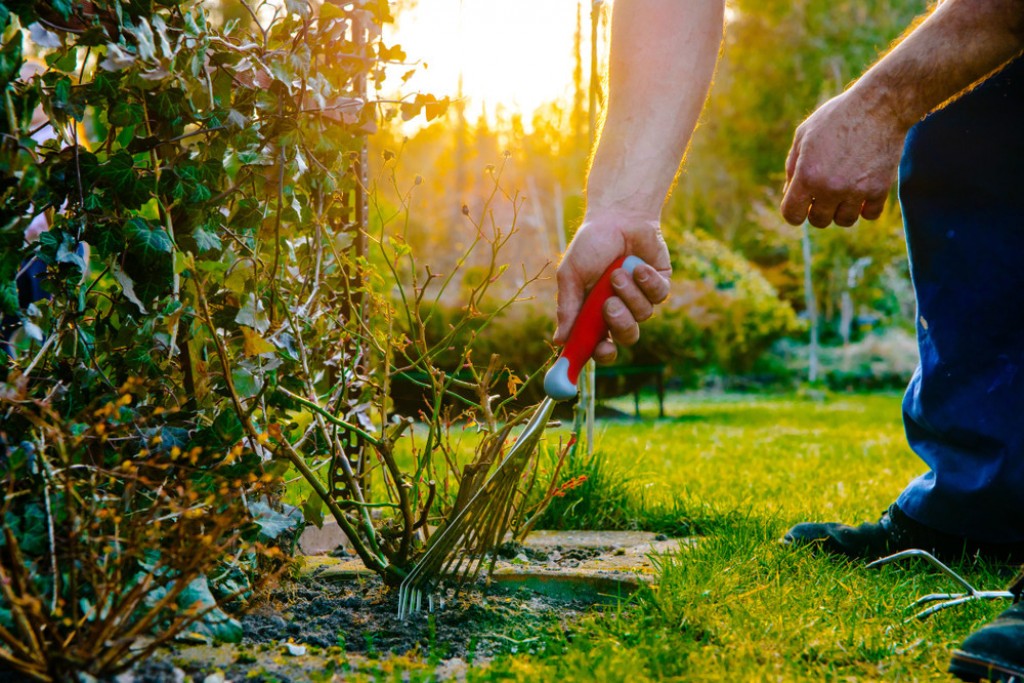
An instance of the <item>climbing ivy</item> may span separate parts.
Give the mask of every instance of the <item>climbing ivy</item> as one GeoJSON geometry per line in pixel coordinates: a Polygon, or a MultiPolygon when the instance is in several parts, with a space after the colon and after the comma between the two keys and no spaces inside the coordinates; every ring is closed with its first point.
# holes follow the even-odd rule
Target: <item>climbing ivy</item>
{"type": "MultiPolygon", "coordinates": [[[[383,44],[379,27],[392,18],[386,0],[262,3],[161,0],[14,0],[0,4],[0,306],[4,318],[3,371],[0,387],[0,472],[7,488],[0,510],[9,531],[0,542],[1,584],[20,576],[22,593],[37,594],[43,632],[60,631],[62,604],[76,605],[72,621],[115,612],[75,600],[134,591],[142,575],[166,587],[162,611],[225,556],[248,557],[249,550],[296,526],[294,518],[279,511],[280,477],[290,465],[279,445],[312,457],[331,450],[293,396],[311,397],[319,410],[356,421],[379,391],[366,368],[367,291],[384,287],[366,261],[365,137],[375,126],[386,62],[405,58],[400,48],[383,44]],[[214,549],[171,571],[168,539],[182,536],[214,549]],[[79,575],[87,555],[114,573],[79,575]],[[166,535],[160,523],[187,520],[188,534],[166,535]],[[135,538],[141,546],[126,551],[121,538],[135,538]]],[[[24,595],[0,593],[0,655],[21,653],[13,610],[24,595]]],[[[42,654],[21,670],[55,677],[79,664],[46,665],[63,650],[47,641],[36,643],[42,654]]],[[[405,117],[444,103],[422,96],[399,103],[405,117]]],[[[119,657],[81,649],[97,661],[93,673],[114,671],[119,657]]],[[[52,633],[67,648],[90,636],[52,633]]],[[[236,579],[220,594],[237,597],[247,584],[236,579]]],[[[211,611],[206,604],[190,613],[197,618],[211,611]]],[[[142,615],[128,602],[127,615],[142,615]]]]}

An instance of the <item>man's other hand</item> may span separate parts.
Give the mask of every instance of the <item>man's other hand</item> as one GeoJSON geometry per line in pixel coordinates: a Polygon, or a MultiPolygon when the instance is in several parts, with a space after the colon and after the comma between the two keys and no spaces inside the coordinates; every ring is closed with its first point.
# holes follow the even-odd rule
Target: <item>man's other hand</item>
{"type": "Polygon", "coordinates": [[[798,225],[806,220],[815,227],[824,228],[832,224],[849,227],[862,217],[873,221],[880,216],[896,175],[907,127],[901,124],[892,111],[873,104],[874,98],[865,98],[856,87],[826,102],[798,127],[786,164],[787,183],[781,207],[782,216],[791,224],[798,225]]]}

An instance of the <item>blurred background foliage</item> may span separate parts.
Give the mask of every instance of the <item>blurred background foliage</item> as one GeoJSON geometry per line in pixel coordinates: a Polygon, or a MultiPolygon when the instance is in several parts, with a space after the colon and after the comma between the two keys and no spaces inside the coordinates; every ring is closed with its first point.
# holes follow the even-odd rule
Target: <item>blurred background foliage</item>
{"type": "MultiPolygon", "coordinates": [[[[664,212],[664,227],[675,258],[673,298],[645,328],[639,347],[621,354],[619,365],[665,363],[669,377],[691,387],[710,377],[755,375],[755,383],[788,384],[806,377],[807,353],[799,350],[808,330],[800,229],[787,225],[777,213],[784,182],[784,163],[795,128],[818,104],[839,93],[928,8],[924,0],[873,0],[837,2],[822,0],[729,0],[721,63],[682,173],[664,212]]],[[[487,170],[508,154],[502,185],[517,189],[523,204],[515,220],[521,235],[504,255],[511,266],[551,264],[546,274],[552,277],[560,249],[582,217],[584,182],[590,145],[589,82],[584,78],[591,3],[581,2],[574,95],[536,110],[531,117],[495,110],[466,121],[458,104],[429,125],[411,131],[393,122],[371,141],[378,161],[385,150],[398,154],[400,185],[410,190],[410,245],[442,268],[475,232],[461,211],[481,206],[490,189],[487,170]]],[[[904,342],[912,332],[913,304],[899,209],[894,192],[883,216],[877,222],[862,221],[850,229],[811,230],[811,269],[820,335],[825,346],[848,347],[876,334],[871,354],[823,352],[825,378],[837,386],[899,385],[907,379],[916,350],[904,342]]],[[[550,338],[554,283],[551,277],[529,288],[533,300],[515,307],[476,342],[501,352],[511,367],[528,372],[546,357],[539,340],[550,338]]],[[[497,221],[512,224],[512,214],[498,212],[497,221]]]]}

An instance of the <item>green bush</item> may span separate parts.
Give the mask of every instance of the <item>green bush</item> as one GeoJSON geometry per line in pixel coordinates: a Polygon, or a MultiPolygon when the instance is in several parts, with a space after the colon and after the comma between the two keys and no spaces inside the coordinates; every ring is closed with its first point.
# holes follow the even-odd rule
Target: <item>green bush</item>
{"type": "Polygon", "coordinates": [[[918,363],[918,350],[915,336],[901,329],[893,327],[885,330],[870,333],[860,340],[845,347],[833,347],[822,350],[821,369],[829,388],[839,391],[859,390],[864,391],[905,388],[918,363]]]}
{"type": "Polygon", "coordinates": [[[749,372],[765,351],[780,337],[797,332],[800,324],[792,308],[779,299],[774,289],[753,265],[721,243],[700,231],[682,233],[674,249],[672,286],[669,299],[659,307],[654,317],[643,324],[639,343],[622,354],[624,363],[666,365],[670,375],[692,385],[711,370],[725,375],[749,372]]]}
{"type": "MultiPolygon", "coordinates": [[[[43,681],[81,669],[105,676],[125,666],[137,640],[177,619],[169,606],[195,579],[216,574],[237,584],[218,559],[240,556],[242,528],[296,526],[275,509],[276,483],[253,495],[253,482],[276,482],[290,465],[284,443],[301,442],[311,458],[329,449],[328,431],[301,430],[301,406],[282,389],[324,398],[330,411],[350,413],[376,392],[361,369],[367,336],[358,313],[369,290],[361,256],[363,137],[375,126],[376,108],[366,95],[383,76],[382,62],[405,59],[400,49],[383,44],[373,29],[389,19],[387,3],[284,2],[271,21],[247,11],[223,25],[197,0],[17,1],[0,4],[0,311],[18,329],[15,343],[6,346],[0,397],[0,448],[7,526],[0,559],[0,659],[43,681]],[[50,296],[29,306],[20,300],[14,278],[30,263],[45,266],[37,284],[50,296]],[[165,590],[165,602],[139,588],[141,580],[165,590]],[[186,553],[201,538],[215,551],[186,553]],[[46,500],[44,537],[40,534],[40,497],[46,500]],[[137,543],[125,550],[123,534],[138,534],[137,543]],[[31,619],[2,618],[20,610],[31,619]]],[[[403,103],[404,115],[426,107],[425,98],[403,103]]]]}

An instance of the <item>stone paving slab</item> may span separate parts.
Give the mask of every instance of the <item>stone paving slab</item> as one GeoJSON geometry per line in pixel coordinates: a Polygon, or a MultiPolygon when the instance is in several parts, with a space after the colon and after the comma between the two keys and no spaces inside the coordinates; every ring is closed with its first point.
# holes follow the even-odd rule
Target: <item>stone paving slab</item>
{"type": "MultiPolygon", "coordinates": [[[[594,531],[580,530],[560,531],[538,530],[530,533],[524,545],[530,548],[542,550],[560,546],[580,548],[625,548],[636,547],[657,542],[660,537],[654,533],[638,531],[594,531]]],[[[308,526],[299,537],[299,549],[303,555],[325,555],[339,547],[352,548],[348,539],[335,521],[325,520],[322,527],[308,526]]]]}
{"type": "Polygon", "coordinates": [[[322,527],[318,528],[311,525],[306,527],[300,536],[298,543],[300,552],[304,555],[325,555],[339,547],[351,548],[347,537],[341,529],[337,522],[333,520],[324,520],[322,527]]]}
{"type": "MultiPolygon", "coordinates": [[[[612,599],[630,594],[643,583],[653,583],[657,570],[650,556],[674,552],[681,548],[693,545],[695,539],[669,539],[646,532],[538,531],[530,534],[523,546],[525,551],[516,558],[496,562],[492,578],[495,583],[511,586],[523,586],[553,598],[595,600],[612,599]]],[[[301,574],[327,580],[346,580],[373,575],[356,557],[340,558],[322,555],[304,556],[301,574]]]]}
{"type": "Polygon", "coordinates": [[[629,548],[657,542],[659,536],[651,532],[635,531],[605,531],[571,530],[564,531],[538,530],[530,533],[524,543],[526,547],[537,549],[545,549],[554,548],[558,546],[580,548],[629,548]]]}

